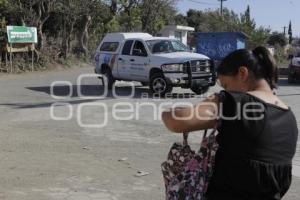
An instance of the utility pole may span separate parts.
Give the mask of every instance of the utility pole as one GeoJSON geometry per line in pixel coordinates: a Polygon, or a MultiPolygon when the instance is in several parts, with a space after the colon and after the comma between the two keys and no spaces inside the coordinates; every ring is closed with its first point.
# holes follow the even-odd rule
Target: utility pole
{"type": "Polygon", "coordinates": [[[220,5],[221,3],[220,8],[221,16],[223,16],[223,2],[228,0],[217,0],[220,1],[220,5]]]}
{"type": "Polygon", "coordinates": [[[284,36],[286,36],[286,28],[288,27],[285,26],[283,27],[284,31],[284,36]]]}

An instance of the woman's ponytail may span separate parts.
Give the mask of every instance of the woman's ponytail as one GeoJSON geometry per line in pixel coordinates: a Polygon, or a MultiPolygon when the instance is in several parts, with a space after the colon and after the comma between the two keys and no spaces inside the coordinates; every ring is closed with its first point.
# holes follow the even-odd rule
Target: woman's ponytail
{"type": "Polygon", "coordinates": [[[262,77],[266,79],[272,89],[276,88],[277,87],[278,77],[278,70],[276,62],[274,58],[271,54],[269,50],[267,48],[260,46],[259,46],[252,51],[254,55],[258,62],[256,71],[257,75],[261,75],[262,77]]]}

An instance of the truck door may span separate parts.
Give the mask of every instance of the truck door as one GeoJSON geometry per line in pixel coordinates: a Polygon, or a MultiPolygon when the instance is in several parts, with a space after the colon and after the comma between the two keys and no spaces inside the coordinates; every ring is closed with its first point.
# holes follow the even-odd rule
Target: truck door
{"type": "Polygon", "coordinates": [[[132,55],[130,61],[130,70],[131,74],[130,75],[132,80],[141,81],[147,82],[148,81],[149,61],[148,53],[142,41],[136,40],[134,43],[132,51],[132,55]]]}
{"type": "Polygon", "coordinates": [[[130,70],[131,62],[130,63],[131,56],[131,52],[134,41],[135,40],[128,40],[126,41],[125,42],[123,48],[120,55],[118,57],[118,77],[122,79],[129,79],[130,70]]]}

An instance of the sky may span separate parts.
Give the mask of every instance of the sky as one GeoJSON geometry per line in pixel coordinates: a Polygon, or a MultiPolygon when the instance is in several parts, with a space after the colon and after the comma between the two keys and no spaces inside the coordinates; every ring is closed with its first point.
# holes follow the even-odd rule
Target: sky
{"type": "MultiPolygon", "coordinates": [[[[292,23],[293,36],[297,36],[300,37],[300,0],[228,0],[223,2],[223,6],[229,9],[233,10],[237,13],[241,13],[245,11],[248,5],[250,6],[252,19],[254,18],[258,26],[262,26],[266,28],[271,28],[272,31],[276,31],[283,32],[283,27],[286,26],[288,27],[290,19],[292,23]]],[[[188,10],[191,9],[203,10],[208,9],[215,9],[220,8],[220,2],[217,0],[178,0],[177,8],[179,12],[185,15],[188,10]]]]}

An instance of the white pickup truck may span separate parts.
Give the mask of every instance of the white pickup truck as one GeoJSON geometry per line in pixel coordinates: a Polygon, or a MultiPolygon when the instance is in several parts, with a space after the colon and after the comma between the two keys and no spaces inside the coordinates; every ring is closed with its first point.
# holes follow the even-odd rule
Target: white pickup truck
{"type": "Polygon", "coordinates": [[[109,33],[104,37],[97,50],[95,57],[95,73],[105,75],[108,80],[108,86],[110,89],[116,80],[135,81],[141,82],[144,85],[148,85],[153,93],[163,95],[172,92],[173,87],[189,88],[197,94],[203,94],[210,88],[208,87],[215,85],[215,74],[213,62],[207,56],[191,52],[184,44],[177,40],[163,37],[155,37],[146,33],[109,33]]]}

